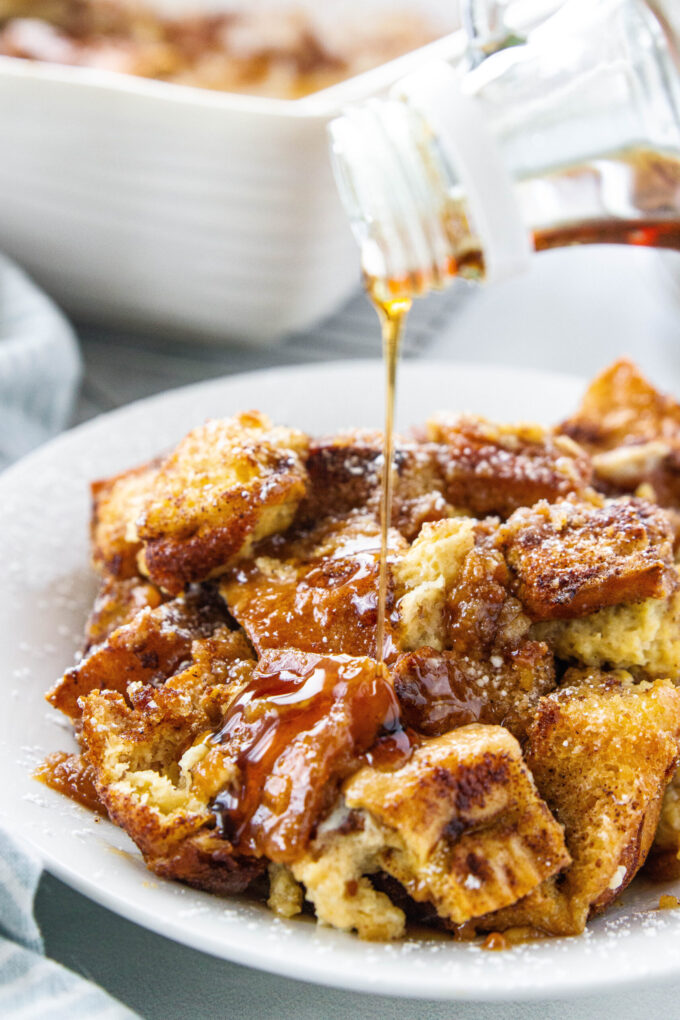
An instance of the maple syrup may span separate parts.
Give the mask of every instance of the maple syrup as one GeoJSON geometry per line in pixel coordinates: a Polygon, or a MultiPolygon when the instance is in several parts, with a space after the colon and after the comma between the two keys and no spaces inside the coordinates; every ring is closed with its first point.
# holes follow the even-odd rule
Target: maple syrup
{"type": "Polygon", "coordinates": [[[397,370],[402,338],[412,301],[411,295],[393,297],[381,287],[380,281],[366,279],[367,292],[375,307],[381,324],[383,357],[385,372],[385,405],[382,470],[381,476],[380,525],[381,536],[379,570],[378,611],[376,637],[376,659],[383,663],[385,650],[385,630],[388,584],[388,536],[391,519],[393,486],[394,428],[394,413],[397,370]]]}
{"type": "Polygon", "coordinates": [[[106,816],[107,812],[97,793],[94,782],[94,771],[79,754],[64,752],[56,752],[49,755],[35,770],[34,777],[45,785],[94,812],[106,816]]]}
{"type": "Polygon", "coordinates": [[[264,855],[275,861],[293,861],[305,845],[321,812],[330,805],[339,781],[361,761],[361,756],[383,736],[398,741],[403,754],[398,703],[386,668],[365,657],[311,654],[288,649],[264,653],[251,680],[231,704],[221,728],[209,738],[217,753],[235,767],[234,780],[220,789],[211,806],[223,835],[242,853],[264,855]]]}

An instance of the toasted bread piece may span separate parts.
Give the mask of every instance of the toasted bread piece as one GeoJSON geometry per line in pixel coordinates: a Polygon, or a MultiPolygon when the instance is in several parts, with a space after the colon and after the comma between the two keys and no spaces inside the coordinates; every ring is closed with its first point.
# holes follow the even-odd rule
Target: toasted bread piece
{"type": "Polygon", "coordinates": [[[680,437],[680,405],[675,399],[660,393],[642,374],[634,363],[625,357],[616,361],[590,383],[575,414],[561,424],[560,431],[570,436],[588,450],[597,453],[625,445],[643,443],[656,440],[676,442],[680,437]]]}
{"type": "Polygon", "coordinates": [[[664,599],[650,599],[608,607],[586,616],[571,620],[559,620],[536,624],[532,629],[533,636],[548,643],[559,658],[580,664],[605,668],[641,668],[649,678],[671,678],[675,683],[680,682],[680,590],[676,590],[664,599]]]}
{"type": "Polygon", "coordinates": [[[407,725],[429,736],[439,735],[456,726],[478,721],[505,724],[520,738],[539,698],[554,688],[554,660],[547,644],[526,640],[531,624],[518,599],[509,593],[510,574],[502,554],[492,546],[498,521],[477,522],[470,518],[455,518],[424,526],[416,541],[394,566],[400,621],[398,640],[400,647],[413,650],[397,662],[393,677],[407,725]]]}
{"type": "Polygon", "coordinates": [[[220,644],[218,656],[206,645],[189,668],[173,677],[161,688],[135,683],[128,687],[126,700],[118,691],[94,691],[83,699],[83,737],[87,759],[94,770],[96,789],[112,820],[126,830],[139,847],[149,868],[161,876],[178,879],[199,888],[221,893],[241,892],[264,867],[262,862],[235,854],[233,846],[215,829],[215,817],[209,806],[209,795],[192,774],[207,749],[201,743],[201,734],[210,734],[238,693],[252,676],[253,662],[244,656],[243,637],[232,631],[220,644]]]}
{"type": "MultiPolygon", "coordinates": [[[[74,720],[80,717],[79,699],[93,690],[107,689],[123,693],[131,682],[160,684],[191,659],[193,643],[197,640],[224,636],[231,643],[228,611],[222,600],[210,589],[197,589],[153,609],[145,607],[129,622],[115,630],[104,643],[97,646],[76,666],[68,670],[47,695],[47,701],[74,720]]],[[[248,646],[240,636],[244,649],[248,646]]]]}
{"type": "MultiPolygon", "coordinates": [[[[338,516],[358,508],[379,515],[383,449],[383,433],[362,430],[354,430],[311,441],[306,465],[310,480],[309,492],[300,507],[299,517],[316,521],[328,515],[338,516]]],[[[409,540],[414,540],[424,522],[438,520],[452,515],[454,510],[442,495],[443,480],[436,448],[433,444],[412,442],[396,435],[395,440],[393,494],[391,524],[409,540]]]]}
{"type": "Polygon", "coordinates": [[[215,789],[212,805],[224,835],[240,849],[285,864],[300,856],[322,814],[335,799],[340,782],[357,767],[359,756],[374,744],[381,733],[398,725],[399,707],[385,667],[366,657],[320,655],[289,649],[264,652],[250,682],[230,706],[219,730],[211,738],[212,749],[201,763],[200,772],[209,776],[216,764],[234,778],[215,789]]]}
{"type": "Polygon", "coordinates": [[[403,915],[384,903],[384,894],[373,891],[364,876],[380,869],[395,877],[416,901],[432,902],[441,917],[459,924],[499,906],[513,902],[570,863],[561,830],[538,795],[515,739],[502,727],[471,725],[431,740],[416,749],[408,762],[396,771],[382,771],[367,765],[350,778],[343,786],[344,803],[357,818],[349,825],[344,819],[336,829],[326,822],[306,857],[292,864],[293,875],[303,882],[320,918],[338,926],[357,929],[362,937],[395,937],[403,924],[403,915]],[[370,915],[371,900],[379,923],[370,915]]]}
{"type": "Polygon", "coordinates": [[[570,493],[581,493],[591,481],[592,469],[589,456],[571,440],[534,424],[502,425],[469,415],[457,416],[439,415],[426,423],[426,439],[438,445],[438,458],[444,481],[442,492],[448,502],[474,516],[496,514],[505,518],[519,507],[532,505],[542,499],[553,501],[570,493]]]}
{"type": "Polygon", "coordinates": [[[227,420],[211,421],[190,433],[162,463],[138,518],[135,537],[143,543],[140,561],[143,571],[159,586],[172,594],[178,594],[190,582],[201,581],[223,572],[233,559],[247,555],[255,541],[288,527],[306,490],[307,477],[303,462],[308,441],[301,432],[281,427],[273,427],[266,417],[256,412],[248,412],[227,420]]]}
{"type": "Polygon", "coordinates": [[[455,651],[460,658],[486,659],[492,654],[508,648],[517,648],[528,633],[531,623],[520,602],[510,591],[512,578],[502,553],[495,546],[498,530],[498,518],[479,522],[471,518],[459,517],[424,526],[419,536],[404,555],[398,558],[393,568],[400,621],[399,640],[403,649],[414,650],[426,646],[455,651]]]}
{"type": "Polygon", "coordinates": [[[467,557],[474,548],[476,522],[471,518],[461,517],[424,525],[419,535],[407,551],[398,559],[393,568],[399,618],[399,646],[405,650],[412,650],[425,646],[441,649],[447,646],[448,634],[447,602],[452,586],[460,575],[467,557]]]}
{"type": "Polygon", "coordinates": [[[505,655],[508,650],[518,649],[527,636],[531,623],[519,600],[511,594],[512,577],[502,554],[495,546],[498,531],[495,520],[488,520],[475,527],[475,544],[465,559],[449,591],[445,605],[446,645],[461,658],[486,659],[505,655]]]}
{"type": "Polygon", "coordinates": [[[680,770],[676,770],[664,793],[658,825],[644,869],[645,874],[658,881],[670,881],[680,879],[680,770]]]}
{"type": "Polygon", "coordinates": [[[484,930],[500,930],[517,925],[528,925],[550,934],[576,934],[583,930],[588,916],[600,912],[620,894],[643,864],[653,840],[664,791],[674,770],[680,744],[680,692],[668,679],[636,684],[626,672],[606,673],[571,670],[565,675],[564,686],[541,701],[524,755],[543,798],[564,827],[567,847],[574,861],[560,880],[550,879],[516,905],[482,920],[477,926],[484,930]]]}
{"type": "Polygon", "coordinates": [[[541,642],[525,641],[517,648],[493,654],[486,660],[462,657],[457,653],[424,647],[400,657],[393,670],[395,689],[401,706],[404,725],[427,736],[438,736],[458,727],[477,722],[503,725],[519,739],[523,739],[540,698],[555,688],[554,658],[547,645],[541,642]]]}
{"type": "Polygon", "coordinates": [[[135,522],[155,482],[160,461],[155,460],[112,477],[92,483],[91,554],[92,564],[97,571],[119,578],[133,578],[139,575],[137,560],[142,545],[135,535],[135,522]]]}
{"type": "MultiPolygon", "coordinates": [[[[284,541],[275,541],[260,549],[262,555],[232,572],[221,584],[220,590],[231,611],[259,652],[273,648],[296,647],[305,651],[376,656],[380,537],[379,525],[372,515],[357,512],[339,520],[329,518],[311,531],[284,541]]],[[[392,623],[388,620],[384,653],[390,661],[396,652],[392,623]]],[[[390,537],[391,561],[406,544],[397,531],[391,530],[390,537]]],[[[391,580],[388,595],[388,615],[394,606],[391,580]]]]}
{"type": "Polygon", "coordinates": [[[592,453],[596,481],[618,491],[634,491],[644,485],[652,498],[664,506],[680,508],[680,404],[673,398],[660,393],[629,359],[619,359],[590,384],[576,413],[560,426],[560,431],[575,439],[592,453]]]}
{"type": "Polygon", "coordinates": [[[116,629],[132,621],[143,608],[156,609],[166,598],[156,586],[138,575],[122,579],[105,573],[86,624],[83,654],[105,641],[116,629]]]}
{"type": "Polygon", "coordinates": [[[569,498],[554,505],[541,501],[533,507],[518,509],[498,531],[498,543],[513,573],[515,592],[529,615],[535,621],[583,616],[608,606],[651,598],[663,599],[677,587],[677,575],[673,566],[672,529],[667,514],[644,500],[625,498],[592,502],[569,498]]]}

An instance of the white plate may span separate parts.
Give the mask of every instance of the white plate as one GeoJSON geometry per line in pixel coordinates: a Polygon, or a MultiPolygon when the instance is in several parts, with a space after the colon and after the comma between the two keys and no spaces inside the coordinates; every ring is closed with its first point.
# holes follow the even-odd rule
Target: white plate
{"type": "MultiPolygon", "coordinates": [[[[77,889],[121,915],[186,944],[227,959],[293,977],[350,989],[425,998],[491,1000],[562,996],[679,974],[680,911],[654,911],[663,888],[641,884],[624,895],[624,904],[593,923],[584,937],[539,941],[497,954],[437,936],[391,944],[369,944],[303,920],[282,921],[259,905],[238,900],[224,900],[155,878],[145,869],[134,846],[121,831],[31,780],[30,767],[47,752],[71,746],[70,733],[43,700],[44,691],[71,661],[95,586],[87,566],[88,480],[119,470],[164,448],[204,418],[258,406],[278,420],[319,432],[351,425],[377,426],[381,420],[382,366],[375,361],[257,372],[175,391],[100,418],[48,444],[0,476],[0,558],[4,576],[0,630],[0,653],[5,687],[0,720],[0,821],[30,841],[43,855],[47,868],[77,889]]],[[[429,362],[401,366],[399,418],[403,424],[420,420],[435,409],[467,409],[504,419],[533,418],[547,422],[559,419],[574,407],[582,385],[576,378],[518,370],[429,362]]]]}

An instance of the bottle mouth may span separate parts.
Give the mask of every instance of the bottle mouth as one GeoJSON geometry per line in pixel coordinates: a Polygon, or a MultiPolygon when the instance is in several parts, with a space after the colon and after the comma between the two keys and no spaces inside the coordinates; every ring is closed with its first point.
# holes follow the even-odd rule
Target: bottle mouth
{"type": "Polygon", "coordinates": [[[451,173],[438,153],[432,134],[421,117],[402,102],[374,99],[346,111],[329,125],[332,166],[340,196],[361,251],[361,263],[364,274],[372,281],[380,281],[392,297],[412,295],[443,287],[450,274],[450,243],[442,213],[449,199],[454,182],[451,173]]]}

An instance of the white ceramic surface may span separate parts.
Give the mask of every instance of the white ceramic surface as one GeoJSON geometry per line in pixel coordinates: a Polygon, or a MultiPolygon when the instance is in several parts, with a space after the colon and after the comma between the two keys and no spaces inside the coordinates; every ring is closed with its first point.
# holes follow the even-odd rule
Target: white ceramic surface
{"type": "Polygon", "coordinates": [[[33,283],[23,272],[8,259],[0,254],[0,469],[63,429],[71,409],[75,391],[80,375],[80,360],[76,339],[70,326],[57,307],[33,283]]]}
{"type": "MultiPolygon", "coordinates": [[[[38,848],[50,870],[90,897],[150,929],[220,957],[285,975],[346,988],[425,998],[492,1000],[568,995],[679,974],[680,911],[654,911],[661,889],[641,884],[625,894],[623,904],[592,924],[583,937],[541,941],[499,954],[437,936],[384,945],[362,943],[350,935],[317,927],[309,920],[282,921],[258,905],[238,900],[224,900],[155,878],[146,871],[135,848],[122,832],[30,779],[30,768],[47,752],[72,746],[69,730],[43,700],[43,692],[72,660],[95,584],[87,564],[88,481],[139,461],[167,446],[208,415],[228,415],[241,408],[260,407],[278,420],[318,432],[351,425],[379,426],[382,367],[378,362],[354,362],[252,373],[182,389],[99,418],[55,440],[0,475],[0,556],[4,577],[0,631],[3,693],[0,720],[0,824],[8,825],[38,848]]],[[[439,408],[466,409],[510,420],[529,417],[548,422],[566,414],[576,402],[582,384],[573,377],[521,370],[432,363],[402,365],[399,419],[404,426],[439,408]]]]}
{"type": "MultiPolygon", "coordinates": [[[[336,308],[358,282],[358,252],[336,192],[327,152],[326,123],[346,104],[386,90],[395,80],[432,58],[457,59],[463,51],[462,35],[455,33],[370,71],[299,101],[276,100],[190,88],[100,70],[39,63],[0,56],[0,236],[4,245],[68,311],[94,322],[195,334],[208,339],[266,341],[309,326],[336,308]]],[[[432,12],[445,25],[456,24],[456,5],[437,0],[402,0],[398,8],[432,12]]],[[[559,0],[518,0],[513,24],[529,26],[559,0]]],[[[386,0],[344,0],[342,9],[359,10],[386,5],[386,0]]],[[[195,0],[190,8],[236,6],[228,0],[195,0]]],[[[278,0],[278,6],[315,8],[314,0],[278,0]]],[[[187,6],[186,0],[155,0],[160,9],[187,6]]]]}
{"type": "Polygon", "coordinates": [[[12,200],[0,200],[0,235],[4,245],[69,312],[92,321],[122,326],[188,332],[207,339],[265,341],[310,325],[337,307],[359,281],[358,253],[332,179],[325,126],[345,102],[380,91],[431,53],[447,59],[461,50],[460,36],[449,37],[317,95],[291,102],[191,88],[94,69],[54,65],[0,56],[0,130],[3,138],[0,165],[0,192],[12,200]]]}

